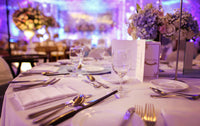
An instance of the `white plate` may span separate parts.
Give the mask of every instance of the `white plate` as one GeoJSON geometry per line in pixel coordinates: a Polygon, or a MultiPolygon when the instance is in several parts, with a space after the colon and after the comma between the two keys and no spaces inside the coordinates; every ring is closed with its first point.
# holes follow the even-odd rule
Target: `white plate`
{"type": "Polygon", "coordinates": [[[104,70],[104,67],[97,66],[93,66],[92,65],[88,66],[83,66],[82,70],[84,71],[91,72],[99,72],[104,70]]]}
{"type": "MultiPolygon", "coordinates": [[[[77,116],[76,114],[72,120],[72,126],[119,126],[123,119],[123,117],[125,113],[120,111],[115,111],[111,109],[96,109],[91,108],[84,110],[77,114],[77,116]]],[[[136,114],[134,114],[132,118],[131,122],[133,126],[144,126],[144,124],[140,117],[136,114]]]]}
{"type": "Polygon", "coordinates": [[[157,79],[149,81],[155,86],[158,88],[165,90],[172,91],[179,91],[187,89],[189,87],[186,83],[179,81],[167,79],[157,79]]]}

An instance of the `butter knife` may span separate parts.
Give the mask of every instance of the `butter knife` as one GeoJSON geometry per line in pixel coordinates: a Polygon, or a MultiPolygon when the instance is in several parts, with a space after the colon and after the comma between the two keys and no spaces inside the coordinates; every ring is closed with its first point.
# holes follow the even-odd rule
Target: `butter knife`
{"type": "Polygon", "coordinates": [[[41,124],[41,126],[57,125],[58,124],[72,117],[76,114],[82,110],[83,110],[96,104],[111,96],[112,95],[113,95],[119,91],[117,90],[115,90],[110,93],[98,99],[94,100],[92,100],[83,104],[82,106],[79,106],[75,108],[70,110],[65,113],[50,120],[41,124]]]}
{"type": "Polygon", "coordinates": [[[136,108],[132,107],[128,109],[125,114],[123,118],[123,120],[121,124],[119,125],[122,126],[128,126],[128,123],[135,111],[135,109],[136,108]]]}

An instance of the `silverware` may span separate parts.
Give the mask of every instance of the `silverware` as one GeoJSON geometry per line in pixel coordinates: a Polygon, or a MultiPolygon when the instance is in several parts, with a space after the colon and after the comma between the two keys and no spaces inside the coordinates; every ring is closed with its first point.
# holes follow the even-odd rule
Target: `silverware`
{"type": "Polygon", "coordinates": [[[154,97],[159,98],[164,98],[177,97],[178,96],[186,98],[190,100],[196,100],[200,98],[200,95],[193,95],[189,96],[181,94],[169,94],[167,95],[151,95],[149,96],[156,98],[154,97]]]}
{"type": "Polygon", "coordinates": [[[19,91],[31,88],[32,87],[39,86],[40,85],[45,86],[52,85],[59,81],[60,79],[61,78],[56,79],[58,78],[52,78],[54,79],[50,79],[45,82],[38,83],[36,84],[26,85],[22,85],[19,87],[13,87],[13,91],[19,91]]]}
{"type": "Polygon", "coordinates": [[[19,81],[15,80],[17,81],[11,81],[8,83],[20,83],[33,82],[45,82],[47,80],[29,80],[25,81],[21,80],[19,81]]]}
{"type": "Polygon", "coordinates": [[[153,90],[151,91],[153,91],[158,94],[163,95],[173,94],[177,94],[189,96],[193,96],[194,95],[184,93],[179,91],[171,92],[165,92],[157,88],[151,87],[149,88],[153,90]]]}
{"type": "Polygon", "coordinates": [[[49,121],[42,123],[41,126],[57,125],[62,122],[72,117],[76,114],[82,110],[83,110],[92,106],[98,103],[111,96],[118,92],[118,90],[115,90],[110,93],[98,99],[94,100],[92,100],[88,102],[83,103],[82,106],[79,106],[66,112],[66,113],[60,115],[54,118],[49,120],[49,121]]]}
{"type": "Polygon", "coordinates": [[[96,84],[92,82],[85,80],[81,80],[83,81],[89,84],[90,84],[95,88],[99,88],[102,87],[98,84],[96,84]]]}
{"type": "Polygon", "coordinates": [[[135,112],[142,120],[143,118],[143,107],[140,105],[135,105],[135,112]]]}
{"type": "Polygon", "coordinates": [[[77,103],[82,103],[80,102],[84,101],[85,98],[88,98],[92,96],[93,95],[88,94],[90,95],[85,95],[81,94],[81,95],[75,97],[71,100],[64,103],[62,103],[60,104],[46,109],[36,112],[33,113],[28,115],[28,118],[31,119],[32,119],[48,112],[49,112],[53,110],[57,110],[55,109],[66,107],[66,106],[77,105],[77,103]]]}
{"type": "Polygon", "coordinates": [[[64,73],[52,72],[45,72],[47,73],[43,73],[43,75],[49,76],[62,75],[67,75],[71,73],[68,72],[64,73]]]}
{"type": "Polygon", "coordinates": [[[187,98],[187,99],[196,100],[200,98],[200,94],[196,94],[192,95],[193,94],[187,94],[180,92],[165,92],[161,90],[156,88],[150,87],[150,89],[151,89],[156,93],[160,95],[151,95],[151,97],[160,97],[165,98],[170,97],[181,96],[187,98]]]}
{"type": "Polygon", "coordinates": [[[134,113],[135,112],[135,108],[133,107],[132,107],[128,109],[125,114],[123,118],[123,120],[121,124],[119,125],[122,126],[128,126],[128,123],[130,119],[134,113]]]}
{"type": "Polygon", "coordinates": [[[155,112],[155,109],[153,104],[145,104],[145,110],[143,118],[144,121],[147,126],[155,126],[157,120],[155,112]]]}
{"type": "Polygon", "coordinates": [[[139,117],[145,122],[146,126],[155,126],[155,125],[157,118],[156,119],[155,109],[153,104],[145,104],[145,111],[143,111],[143,107],[140,105],[135,105],[135,113],[138,114],[139,117]]]}
{"type": "Polygon", "coordinates": [[[33,122],[35,124],[36,124],[54,115],[66,107],[71,106],[78,106],[82,104],[85,100],[85,99],[84,95],[81,95],[77,96],[72,100],[68,103],[66,103],[63,107],[59,107],[59,109],[55,109],[57,108],[53,109],[57,111],[54,111],[51,113],[45,116],[38,118],[34,119],[33,122]]]}
{"type": "Polygon", "coordinates": [[[96,80],[94,76],[90,75],[86,75],[88,79],[92,82],[97,82],[97,83],[105,88],[109,88],[110,87],[96,80]]]}

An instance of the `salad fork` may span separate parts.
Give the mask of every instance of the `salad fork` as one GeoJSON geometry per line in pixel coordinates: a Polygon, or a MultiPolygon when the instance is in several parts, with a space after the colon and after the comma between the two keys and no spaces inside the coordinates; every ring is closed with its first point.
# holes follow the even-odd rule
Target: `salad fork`
{"type": "Polygon", "coordinates": [[[155,126],[157,118],[156,119],[155,109],[153,104],[145,104],[145,109],[143,119],[146,125],[149,126],[155,126]]]}
{"type": "Polygon", "coordinates": [[[135,112],[142,120],[143,118],[143,107],[140,105],[135,105],[135,112]]]}

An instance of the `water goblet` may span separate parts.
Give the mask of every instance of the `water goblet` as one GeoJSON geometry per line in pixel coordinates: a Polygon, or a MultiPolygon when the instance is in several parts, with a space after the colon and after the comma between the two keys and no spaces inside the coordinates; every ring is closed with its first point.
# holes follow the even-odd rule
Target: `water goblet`
{"type": "Polygon", "coordinates": [[[112,55],[112,68],[115,73],[120,77],[119,93],[120,95],[124,95],[121,93],[125,93],[125,89],[124,91],[122,84],[123,84],[123,79],[124,77],[128,72],[130,68],[131,64],[129,56],[128,51],[124,49],[125,50],[121,49],[123,50],[113,50],[112,55]]]}
{"type": "Polygon", "coordinates": [[[75,47],[71,47],[70,50],[70,55],[69,55],[71,62],[73,66],[72,72],[73,71],[75,74],[77,72],[78,68],[78,67],[81,63],[83,61],[81,61],[83,57],[83,48],[80,46],[73,46],[75,47]]]}

